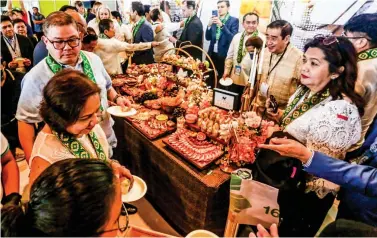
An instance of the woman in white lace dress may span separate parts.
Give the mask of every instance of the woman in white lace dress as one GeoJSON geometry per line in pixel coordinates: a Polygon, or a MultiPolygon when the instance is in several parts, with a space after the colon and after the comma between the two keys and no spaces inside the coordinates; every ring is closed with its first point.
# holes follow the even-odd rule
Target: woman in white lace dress
{"type": "MultiPolygon", "coordinates": [[[[94,158],[109,162],[112,161],[109,157],[109,145],[104,132],[98,124],[101,113],[102,107],[100,103],[100,88],[84,74],[78,71],[71,69],[64,69],[52,77],[43,90],[43,99],[40,106],[40,114],[46,124],[38,134],[34,143],[32,153],[29,162],[31,168],[29,184],[32,185],[36,178],[50,165],[58,161],[70,158],[94,158]]],[[[122,175],[132,180],[132,177],[128,170],[117,165],[112,165],[118,168],[122,175]]]]}
{"type": "MultiPolygon", "coordinates": [[[[339,159],[344,159],[347,150],[361,138],[361,121],[360,117],[363,113],[363,100],[354,90],[357,76],[356,53],[351,42],[344,38],[317,36],[305,46],[304,51],[303,63],[301,71],[301,85],[291,97],[287,107],[284,111],[280,110],[275,114],[268,109],[269,116],[279,121],[282,129],[312,150],[319,151],[329,156],[339,159]]],[[[324,219],[333,202],[339,186],[323,179],[308,176],[305,197],[310,211],[301,210],[303,220],[310,225],[305,234],[296,234],[300,236],[314,236],[324,219]]],[[[266,107],[271,103],[268,99],[266,107]]]]}

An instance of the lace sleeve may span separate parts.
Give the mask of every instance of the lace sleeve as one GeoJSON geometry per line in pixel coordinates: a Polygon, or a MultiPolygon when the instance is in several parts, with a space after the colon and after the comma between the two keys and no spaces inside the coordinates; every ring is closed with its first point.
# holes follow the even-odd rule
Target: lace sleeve
{"type": "Polygon", "coordinates": [[[344,100],[337,100],[335,101],[331,101],[322,106],[321,110],[317,111],[314,118],[311,120],[307,136],[307,144],[308,148],[318,151],[320,151],[332,157],[336,158],[343,159],[347,150],[360,139],[361,133],[361,120],[356,106],[344,100]]]}

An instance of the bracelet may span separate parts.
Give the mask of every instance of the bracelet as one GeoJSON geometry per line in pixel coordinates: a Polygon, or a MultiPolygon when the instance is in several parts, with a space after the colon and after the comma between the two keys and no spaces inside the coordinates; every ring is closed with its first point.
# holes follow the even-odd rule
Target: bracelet
{"type": "Polygon", "coordinates": [[[116,103],[117,99],[122,96],[118,94],[114,97],[113,102],[116,103]]]}

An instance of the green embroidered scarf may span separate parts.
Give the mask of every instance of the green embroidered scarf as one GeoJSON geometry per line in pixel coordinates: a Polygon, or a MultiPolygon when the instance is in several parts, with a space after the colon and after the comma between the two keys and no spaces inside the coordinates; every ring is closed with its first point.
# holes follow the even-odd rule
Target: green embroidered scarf
{"type": "Polygon", "coordinates": [[[133,38],[135,38],[135,37],[138,32],[140,27],[145,21],[145,17],[142,17],[139,21],[133,28],[132,33],[133,31],[133,38]]]}
{"type": "Polygon", "coordinates": [[[316,93],[310,97],[305,99],[304,100],[301,104],[296,107],[296,106],[302,97],[308,93],[309,93],[309,89],[306,87],[302,87],[293,100],[287,107],[285,110],[282,118],[281,127],[284,128],[288,125],[293,121],[302,115],[313,107],[321,102],[330,96],[330,92],[329,89],[327,89],[320,93],[316,93]]]}
{"type": "Polygon", "coordinates": [[[97,36],[101,39],[110,39],[108,36],[103,33],[101,33],[97,36]]]}
{"type": "MultiPolygon", "coordinates": [[[[217,42],[220,38],[221,34],[221,29],[217,24],[216,29],[216,40],[217,42]]],[[[227,13],[227,15],[222,19],[221,20],[221,21],[223,25],[224,26],[229,19],[230,17],[229,13],[227,13]]]]}
{"type": "Polygon", "coordinates": [[[371,48],[373,49],[369,49],[359,53],[358,56],[358,61],[366,60],[371,59],[377,58],[377,48],[371,48]]]}
{"type": "MultiPolygon", "coordinates": [[[[246,31],[244,31],[241,36],[238,48],[237,59],[237,63],[240,64],[243,58],[246,54],[246,47],[244,47],[244,40],[246,35],[246,31]]],[[[257,30],[253,32],[250,37],[253,37],[258,36],[258,30],[257,30]]]]}
{"type": "MultiPolygon", "coordinates": [[[[70,152],[77,158],[82,158],[87,159],[91,158],[90,154],[89,153],[75,137],[66,133],[58,133],[54,131],[53,132],[53,133],[70,152]]],[[[97,136],[96,135],[92,130],[88,135],[96,152],[97,158],[106,162],[107,158],[102,146],[99,141],[97,136]]]]}
{"type": "Polygon", "coordinates": [[[193,15],[187,18],[184,23],[184,30],[186,28],[188,24],[196,14],[196,12],[193,12],[193,15]]]}
{"type": "MultiPolygon", "coordinates": [[[[92,81],[95,83],[96,83],[96,79],[95,79],[93,71],[90,63],[89,60],[85,54],[81,51],[80,50],[80,55],[83,61],[82,65],[84,74],[92,81]]],[[[48,55],[46,58],[46,62],[51,71],[55,74],[58,72],[63,69],[62,65],[57,62],[56,61],[51,55],[48,55]]],[[[103,111],[103,107],[101,103],[100,109],[103,111]]]]}

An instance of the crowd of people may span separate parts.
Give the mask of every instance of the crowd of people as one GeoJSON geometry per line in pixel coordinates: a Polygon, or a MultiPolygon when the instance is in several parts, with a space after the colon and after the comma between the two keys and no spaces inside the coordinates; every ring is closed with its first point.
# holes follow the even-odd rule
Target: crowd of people
{"type": "MultiPolygon", "coordinates": [[[[112,11],[103,3],[95,2],[90,10],[85,8],[83,2],[77,0],[72,6],[66,5],[45,17],[34,6],[31,13],[26,10],[21,0],[21,9],[13,8],[12,1],[8,0],[8,13],[1,16],[1,139],[2,219],[2,236],[85,236],[114,235],[118,230],[122,231],[128,225],[122,224],[124,211],[120,198],[120,184],[123,179],[133,180],[131,172],[112,159],[112,151],[118,144],[113,128],[114,122],[106,110],[109,105],[130,106],[131,102],[113,89],[110,75],[123,74],[129,63],[148,64],[160,61],[163,54],[189,43],[203,49],[203,39],[209,41],[208,52],[220,78],[232,78],[233,84],[226,89],[242,95],[247,87],[257,89],[251,104],[258,114],[276,122],[275,131],[283,131],[295,139],[272,138],[269,143],[258,146],[300,160],[307,173],[305,191],[292,198],[295,203],[291,213],[281,220],[278,229],[282,236],[315,236],[336,197],[341,201],[337,218],[357,221],[375,227],[377,221],[377,13],[356,15],[346,23],[342,36],[329,36],[317,35],[306,44],[303,52],[290,42],[294,27],[286,20],[276,20],[267,25],[265,35],[258,29],[259,17],[255,12],[246,13],[241,19],[229,15],[230,1],[222,0],[217,1],[217,9],[204,27],[197,13],[198,7],[195,1],[185,0],[182,4],[183,20],[172,23],[167,0],[158,5],[144,5],[139,2],[132,2],[127,23],[118,11],[112,11]],[[19,172],[15,157],[17,147],[22,149],[30,169],[30,195],[27,205],[22,204],[19,188],[19,172]],[[254,60],[261,64],[261,77],[250,86],[250,76],[254,60]],[[271,96],[276,99],[276,111],[271,108],[271,96]],[[255,53],[264,49],[263,57],[258,59],[255,53]]],[[[203,60],[203,52],[197,48],[184,48],[194,58],[203,60]]],[[[259,225],[259,236],[270,235],[259,225]]],[[[277,236],[277,226],[272,226],[270,234],[277,236]]]]}

